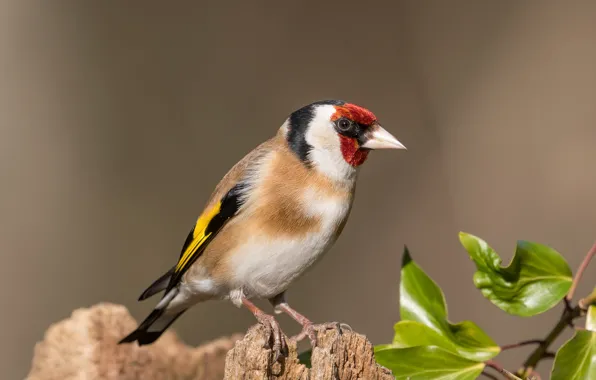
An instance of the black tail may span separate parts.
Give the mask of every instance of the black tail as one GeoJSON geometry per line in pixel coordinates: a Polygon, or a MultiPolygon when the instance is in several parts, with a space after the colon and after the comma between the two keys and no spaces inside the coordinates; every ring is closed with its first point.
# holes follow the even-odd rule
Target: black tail
{"type": "Polygon", "coordinates": [[[120,340],[118,344],[129,343],[137,341],[140,346],[150,344],[157,340],[170,325],[181,315],[186,311],[186,309],[174,314],[164,314],[164,309],[154,309],[144,321],[139,326],[139,327],[127,336],[120,340]]]}
{"type": "Polygon", "coordinates": [[[172,267],[169,271],[164,274],[150,285],[140,296],[138,300],[142,301],[166,289],[169,282],[170,278],[174,272],[175,267],[172,267]]]}

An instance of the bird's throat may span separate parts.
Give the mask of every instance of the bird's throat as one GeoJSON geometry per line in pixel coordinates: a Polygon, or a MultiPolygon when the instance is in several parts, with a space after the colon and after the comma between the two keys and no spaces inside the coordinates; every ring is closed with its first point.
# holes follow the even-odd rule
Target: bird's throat
{"type": "Polygon", "coordinates": [[[366,159],[368,155],[369,151],[359,149],[358,143],[355,139],[340,135],[341,151],[345,161],[349,164],[354,167],[360,166],[366,159]]]}

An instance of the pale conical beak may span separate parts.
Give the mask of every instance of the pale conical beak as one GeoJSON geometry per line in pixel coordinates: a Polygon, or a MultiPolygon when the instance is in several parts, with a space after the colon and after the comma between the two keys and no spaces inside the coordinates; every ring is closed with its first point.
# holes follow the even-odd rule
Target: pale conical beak
{"type": "Polygon", "coordinates": [[[380,126],[376,125],[368,136],[368,140],[360,147],[362,148],[374,150],[379,149],[406,149],[406,147],[401,143],[392,135],[380,126]]]}

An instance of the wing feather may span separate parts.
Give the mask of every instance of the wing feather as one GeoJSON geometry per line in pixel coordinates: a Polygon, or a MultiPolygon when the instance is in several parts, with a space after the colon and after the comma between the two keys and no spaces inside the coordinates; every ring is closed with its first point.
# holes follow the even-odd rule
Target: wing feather
{"type": "Polygon", "coordinates": [[[207,232],[207,226],[220,211],[222,202],[220,201],[200,216],[197,220],[192,232],[192,239],[187,243],[175,268],[175,273],[181,271],[192,256],[213,232],[213,231],[207,232]]]}
{"type": "Polygon", "coordinates": [[[239,212],[249,190],[247,183],[252,183],[251,178],[254,174],[250,169],[255,166],[272,151],[276,149],[277,145],[285,143],[284,134],[278,134],[273,138],[261,144],[242,159],[228,172],[216,187],[205,210],[197,220],[194,226],[189,233],[181,251],[177,264],[173,268],[173,273],[170,278],[166,293],[178,284],[183,275],[188,269],[202,254],[210,242],[227,222],[239,212]],[[233,182],[236,185],[230,186],[233,182]]]}
{"type": "Polygon", "coordinates": [[[182,276],[188,269],[200,256],[210,242],[227,222],[231,218],[237,214],[243,202],[243,195],[248,187],[244,183],[240,182],[227,192],[221,200],[217,202],[210,208],[205,211],[198,219],[186,240],[179,259],[175,267],[166,291],[166,293],[175,286],[180,280],[182,276]]]}

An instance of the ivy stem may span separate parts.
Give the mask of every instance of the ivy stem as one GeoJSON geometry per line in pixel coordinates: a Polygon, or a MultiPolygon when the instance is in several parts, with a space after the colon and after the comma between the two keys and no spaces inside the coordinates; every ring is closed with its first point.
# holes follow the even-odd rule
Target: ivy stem
{"type": "Polygon", "coordinates": [[[542,344],[544,340],[536,339],[532,339],[534,340],[530,340],[522,341],[517,343],[500,346],[502,351],[513,349],[521,347],[528,345],[537,344],[542,344]]]}
{"type": "Polygon", "coordinates": [[[593,293],[586,297],[581,299],[578,304],[580,308],[587,311],[588,307],[592,304],[596,303],[596,289],[593,293]]]}
{"type": "Polygon", "coordinates": [[[492,368],[502,374],[503,374],[506,379],[515,380],[521,380],[519,377],[505,369],[503,366],[496,362],[492,360],[486,360],[485,365],[491,368],[492,368]]]}
{"type": "Polygon", "coordinates": [[[559,321],[544,340],[542,342],[532,353],[524,363],[522,368],[518,374],[525,378],[531,374],[533,370],[540,361],[548,356],[548,348],[573,320],[581,315],[581,308],[577,306],[569,310],[565,309],[562,316],[559,321]]]}
{"type": "Polygon", "coordinates": [[[484,371],[480,374],[492,380],[498,380],[498,378],[494,375],[485,371],[484,371]]]}
{"type": "Polygon", "coordinates": [[[543,358],[546,359],[554,359],[556,355],[556,353],[552,352],[547,352],[545,353],[543,358]]]}
{"type": "Polygon", "coordinates": [[[596,243],[595,243],[588,252],[580,265],[576,274],[574,278],[570,289],[565,298],[567,305],[571,303],[579,282],[584,272],[588,266],[591,260],[596,254],[596,243]]]}
{"type": "MultiPolygon", "coordinates": [[[[548,335],[531,354],[524,363],[522,368],[518,371],[518,375],[525,379],[531,374],[538,363],[543,359],[553,356],[548,350],[549,347],[564,330],[569,325],[573,326],[573,320],[582,315],[584,304],[587,299],[582,299],[579,305],[572,307],[571,303],[579,282],[581,279],[592,258],[596,255],[596,243],[593,244],[580,265],[576,274],[573,279],[570,289],[565,298],[565,308],[563,314],[558,322],[548,335]]],[[[590,301],[590,295],[587,301],[590,301]]]]}

